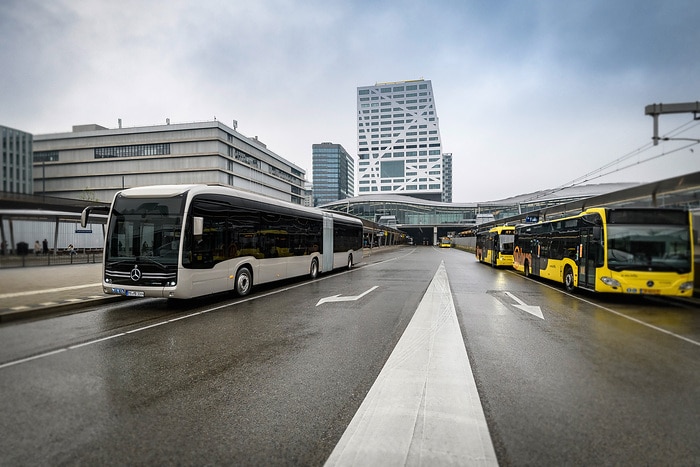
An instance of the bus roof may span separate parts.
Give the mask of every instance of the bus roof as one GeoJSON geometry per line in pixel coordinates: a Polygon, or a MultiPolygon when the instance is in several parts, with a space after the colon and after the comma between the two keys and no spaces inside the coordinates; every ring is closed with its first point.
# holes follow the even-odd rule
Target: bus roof
{"type": "Polygon", "coordinates": [[[191,195],[195,195],[205,193],[231,196],[265,204],[285,207],[292,210],[305,212],[311,215],[320,216],[324,213],[328,213],[335,218],[344,219],[351,222],[362,223],[361,219],[348,214],[321,210],[317,208],[308,207],[282,200],[251,192],[246,191],[223,185],[213,184],[185,184],[179,185],[155,185],[130,188],[121,191],[116,194],[129,198],[171,197],[190,192],[191,195]]]}

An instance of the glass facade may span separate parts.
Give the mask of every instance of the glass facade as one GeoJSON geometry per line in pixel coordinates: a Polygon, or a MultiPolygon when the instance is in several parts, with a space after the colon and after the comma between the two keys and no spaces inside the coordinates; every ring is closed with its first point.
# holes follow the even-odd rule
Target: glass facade
{"type": "Polygon", "coordinates": [[[354,196],[354,161],[342,145],[330,143],[312,144],[313,172],[313,194],[315,206],[348,198],[354,196]]]}
{"type": "Polygon", "coordinates": [[[407,196],[388,195],[384,196],[375,196],[369,195],[354,198],[350,200],[333,202],[322,206],[322,208],[348,213],[377,223],[381,217],[394,216],[398,225],[427,225],[450,224],[474,224],[478,208],[477,204],[458,204],[435,202],[413,199],[407,196]]]}
{"type": "Polygon", "coordinates": [[[2,191],[5,192],[23,194],[33,194],[33,162],[32,158],[33,150],[33,138],[32,134],[6,127],[0,126],[0,131],[2,139],[2,160],[3,164],[2,181],[2,191]]]}

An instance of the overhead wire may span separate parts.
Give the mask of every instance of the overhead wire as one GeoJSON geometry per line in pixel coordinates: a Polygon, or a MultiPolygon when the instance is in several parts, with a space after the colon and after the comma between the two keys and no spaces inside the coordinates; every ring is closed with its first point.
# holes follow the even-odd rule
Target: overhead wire
{"type": "MultiPolygon", "coordinates": [[[[522,201],[525,202],[535,200],[556,193],[565,189],[583,184],[625,169],[639,165],[646,162],[684,150],[696,145],[700,144],[700,140],[686,145],[670,150],[619,168],[601,174],[601,172],[619,164],[635,156],[638,156],[655,147],[654,143],[650,142],[596,169],[555,188],[539,192],[533,196],[522,201]]],[[[670,131],[659,139],[664,140],[670,139],[699,125],[699,121],[693,119],[670,131]]]]}

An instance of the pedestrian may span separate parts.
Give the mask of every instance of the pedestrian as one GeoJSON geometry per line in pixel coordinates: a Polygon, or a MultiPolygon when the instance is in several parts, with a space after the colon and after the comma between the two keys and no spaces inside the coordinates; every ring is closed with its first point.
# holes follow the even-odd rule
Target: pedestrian
{"type": "Polygon", "coordinates": [[[70,255],[74,255],[78,253],[75,250],[73,245],[71,244],[69,244],[67,249],[70,255]]]}
{"type": "Polygon", "coordinates": [[[48,243],[47,239],[44,239],[42,243],[42,248],[44,256],[45,255],[47,255],[49,251],[48,244],[48,243]]]}
{"type": "Polygon", "coordinates": [[[36,240],[34,246],[34,250],[35,256],[40,254],[42,249],[42,248],[38,240],[36,240]]]}

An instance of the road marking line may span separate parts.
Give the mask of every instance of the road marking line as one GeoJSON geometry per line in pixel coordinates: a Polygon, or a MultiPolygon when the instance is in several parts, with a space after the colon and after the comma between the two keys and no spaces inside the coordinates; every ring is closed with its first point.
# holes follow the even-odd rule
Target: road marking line
{"type": "Polygon", "coordinates": [[[544,317],[539,306],[533,305],[528,305],[522,300],[510,292],[506,291],[504,294],[517,302],[517,304],[512,305],[521,310],[531,314],[544,320],[544,317]]]}
{"type": "Polygon", "coordinates": [[[445,266],[442,262],[409,324],[357,412],[327,461],[325,466],[368,465],[498,465],[456,314],[445,266]]]}
{"type": "Polygon", "coordinates": [[[355,296],[342,296],[339,294],[329,297],[322,298],[317,302],[316,307],[324,303],[335,302],[356,301],[362,298],[373,291],[379,287],[377,286],[373,286],[368,290],[359,295],[355,296]]]}
{"type": "Polygon", "coordinates": [[[0,294],[0,299],[12,298],[17,297],[40,294],[47,293],[53,293],[84,288],[90,287],[101,286],[101,283],[93,283],[91,284],[87,284],[48,289],[39,290],[35,290],[20,292],[0,294]]]}

